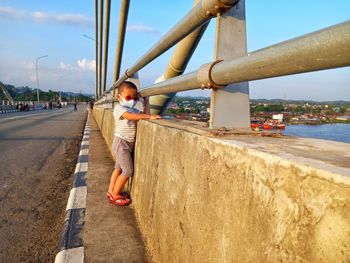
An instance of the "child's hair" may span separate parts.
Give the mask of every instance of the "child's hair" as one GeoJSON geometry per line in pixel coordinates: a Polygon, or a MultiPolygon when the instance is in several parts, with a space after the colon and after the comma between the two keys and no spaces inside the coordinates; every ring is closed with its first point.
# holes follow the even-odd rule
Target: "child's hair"
{"type": "Polygon", "coordinates": [[[137,88],[135,84],[129,81],[125,81],[123,82],[119,85],[117,89],[118,89],[118,94],[121,94],[125,88],[133,89],[137,91],[137,88]]]}

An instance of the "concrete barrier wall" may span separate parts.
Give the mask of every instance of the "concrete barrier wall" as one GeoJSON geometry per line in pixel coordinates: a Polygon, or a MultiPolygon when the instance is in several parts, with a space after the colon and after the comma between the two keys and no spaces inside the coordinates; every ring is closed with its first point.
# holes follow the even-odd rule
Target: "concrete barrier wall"
{"type": "Polygon", "coordinates": [[[100,108],[94,108],[93,113],[93,115],[101,131],[103,136],[106,141],[108,146],[109,146],[110,150],[112,145],[114,133],[114,120],[112,112],[112,110],[100,108]]]}
{"type": "MultiPolygon", "coordinates": [[[[326,142],[327,148],[320,159],[303,157],[303,152],[315,153],[315,149],[323,147],[319,140],[299,139],[279,139],[277,147],[286,147],[282,151],[265,149],[242,139],[232,140],[213,138],[169,126],[164,121],[140,121],[138,125],[137,140],[135,151],[135,173],[132,183],[132,193],[133,203],[142,232],[154,262],[349,262],[350,256],[350,184],[349,177],[349,144],[326,142]],[[293,147],[300,150],[300,154],[294,154],[290,151],[293,147]]],[[[94,110],[94,114],[98,122],[110,120],[107,116],[102,117],[100,110],[94,110]]],[[[101,123],[102,129],[110,143],[110,126],[101,123]]],[[[257,142],[258,138],[245,138],[257,142]]],[[[265,140],[260,146],[269,145],[265,140]]],[[[272,141],[270,145],[275,145],[277,141],[272,141]]],[[[105,111],[105,116],[112,113],[105,111]]]]}

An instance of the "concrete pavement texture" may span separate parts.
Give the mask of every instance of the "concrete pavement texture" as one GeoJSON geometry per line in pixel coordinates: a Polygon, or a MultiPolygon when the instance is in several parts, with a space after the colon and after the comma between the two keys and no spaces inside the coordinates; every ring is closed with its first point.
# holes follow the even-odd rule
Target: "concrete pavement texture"
{"type": "Polygon", "coordinates": [[[3,114],[0,119],[0,249],[0,262],[53,262],[56,253],[64,215],[67,199],[71,188],[72,176],[78,155],[82,133],[86,118],[85,107],[80,107],[76,113],[70,108],[61,110],[43,111],[24,113],[3,114]]]}
{"type": "Polygon", "coordinates": [[[84,245],[84,262],[88,263],[99,262],[137,263],[150,262],[147,255],[140,231],[139,230],[132,205],[123,207],[118,207],[111,204],[107,201],[106,194],[111,174],[114,168],[114,161],[107,145],[92,115],[91,122],[89,154],[89,165],[87,180],[87,193],[85,223],[83,235],[84,245]]]}

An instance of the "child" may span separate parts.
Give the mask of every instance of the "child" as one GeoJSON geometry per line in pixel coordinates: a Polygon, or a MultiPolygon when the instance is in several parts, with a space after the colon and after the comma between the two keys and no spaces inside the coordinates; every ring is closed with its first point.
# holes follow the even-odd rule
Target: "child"
{"type": "Polygon", "coordinates": [[[116,159],[115,168],[111,177],[107,196],[112,204],[119,206],[128,205],[130,202],[129,195],[121,190],[128,180],[133,174],[133,167],[132,152],[134,148],[136,129],[136,122],[141,119],[160,119],[160,115],[153,115],[147,114],[149,106],[148,98],[144,98],[144,112],[142,113],[134,107],[137,103],[138,97],[137,87],[131,82],[125,80],[118,88],[118,93],[117,98],[119,102],[114,108],[113,113],[115,121],[114,139],[112,146],[112,151],[116,159]]]}

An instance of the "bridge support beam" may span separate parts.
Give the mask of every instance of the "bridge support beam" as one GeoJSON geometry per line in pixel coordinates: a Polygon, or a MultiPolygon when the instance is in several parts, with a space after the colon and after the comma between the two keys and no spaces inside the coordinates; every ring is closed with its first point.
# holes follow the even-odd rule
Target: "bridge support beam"
{"type": "MultiPolygon", "coordinates": [[[[119,79],[121,66],[123,51],[124,46],[126,29],[128,16],[130,0],[123,0],[121,4],[120,13],[120,17],[118,35],[117,41],[116,54],[114,70],[114,76],[113,83],[114,83],[119,79]]],[[[112,96],[114,99],[116,89],[113,89],[112,96]]],[[[114,105],[112,102],[112,107],[114,107],[114,105]]]]}
{"type": "MultiPolygon", "coordinates": [[[[186,68],[188,63],[197,47],[197,46],[203,35],[210,21],[210,20],[187,36],[178,43],[177,43],[174,51],[162,76],[155,81],[157,82],[172,78],[177,76],[182,75],[186,68]]],[[[172,92],[174,93],[162,94],[150,97],[150,105],[152,114],[163,114],[166,109],[168,105],[175,96],[177,92],[172,92]]],[[[194,0],[194,6],[198,4],[199,0],[194,0]]]]}
{"type": "Polygon", "coordinates": [[[104,1],[102,0],[100,0],[99,5],[99,33],[99,58],[98,56],[99,62],[98,72],[99,76],[99,85],[98,96],[99,98],[102,94],[102,64],[103,60],[102,59],[103,41],[103,16],[104,12],[103,11],[104,1]]]}
{"type": "Polygon", "coordinates": [[[106,90],[107,73],[108,63],[108,56],[109,38],[109,34],[110,18],[110,14],[111,0],[106,0],[105,11],[105,15],[104,36],[104,42],[103,61],[103,70],[102,68],[103,75],[102,90],[101,95],[103,95],[106,90]]]}
{"type": "MultiPolygon", "coordinates": [[[[209,126],[212,128],[226,127],[227,128],[248,128],[250,124],[249,91],[249,86],[248,82],[240,82],[242,83],[230,84],[223,88],[215,88],[211,90],[210,117],[209,126]]],[[[247,56],[246,31],[245,6],[245,1],[241,0],[238,4],[233,7],[227,12],[217,18],[215,42],[215,49],[214,53],[215,60],[223,60],[234,59],[247,56]]]]}
{"type": "Polygon", "coordinates": [[[96,81],[95,99],[97,99],[99,95],[99,69],[98,52],[99,52],[98,37],[98,0],[95,0],[95,79],[96,77],[95,83],[96,81]]]}

